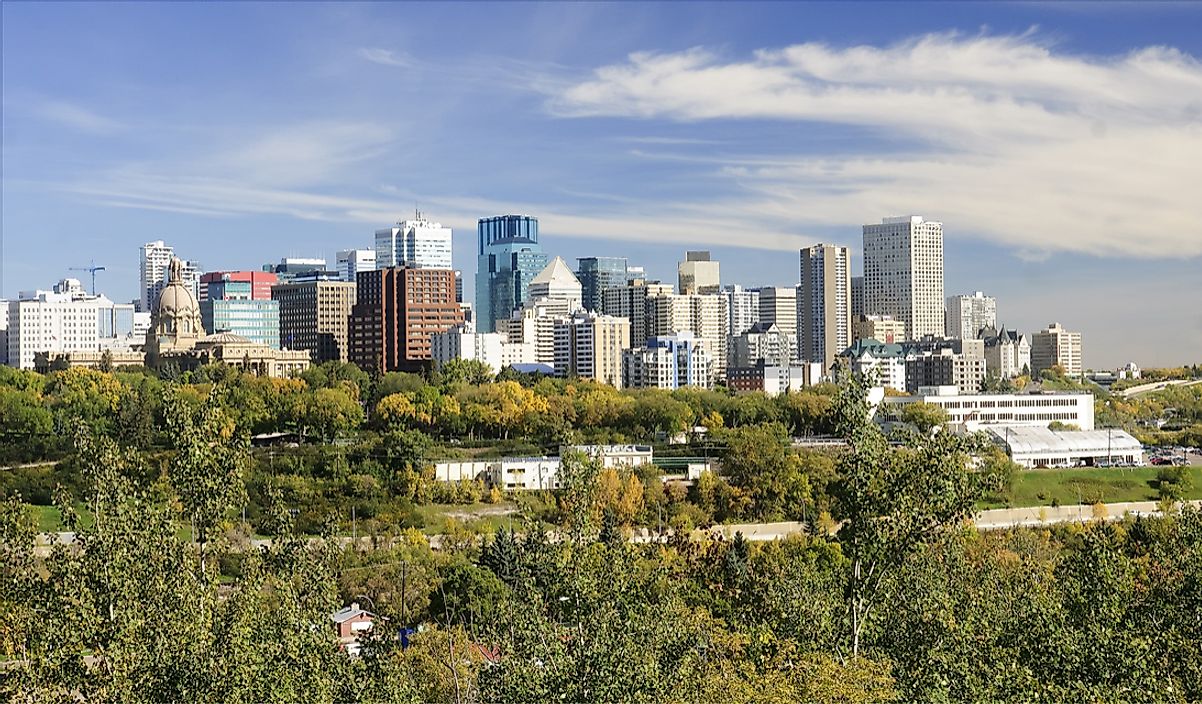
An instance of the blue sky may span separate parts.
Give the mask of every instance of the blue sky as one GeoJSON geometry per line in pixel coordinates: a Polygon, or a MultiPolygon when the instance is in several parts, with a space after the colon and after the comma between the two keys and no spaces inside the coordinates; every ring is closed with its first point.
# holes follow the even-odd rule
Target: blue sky
{"type": "Polygon", "coordinates": [[[850,245],[859,268],[860,224],[911,212],[945,222],[947,293],[981,290],[998,297],[1002,322],[1030,332],[1055,320],[1084,333],[1086,366],[1197,362],[1202,356],[1202,228],[1196,213],[1202,181],[1202,6],[1191,4],[785,4],[620,4],[3,3],[3,297],[50,284],[92,259],[106,266],[97,286],[117,301],[135,297],[138,246],[162,238],[209,269],[257,268],[265,262],[371,245],[373,230],[420,209],[456,230],[455,261],[473,280],[475,218],[509,211],[540,216],[544,249],[559,256],[623,255],[669,281],[685,248],[709,248],[721,260],[724,283],[785,285],[797,282],[797,248],[821,241],[850,245]]]}

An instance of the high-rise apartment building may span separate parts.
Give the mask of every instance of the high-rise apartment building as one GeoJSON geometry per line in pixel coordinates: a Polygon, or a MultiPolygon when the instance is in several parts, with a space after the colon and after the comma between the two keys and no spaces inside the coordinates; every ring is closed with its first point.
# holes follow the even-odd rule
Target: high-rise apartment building
{"type": "Polygon", "coordinates": [[[1045,329],[1036,333],[1032,336],[1030,353],[1032,374],[1038,375],[1043,371],[1056,366],[1061,366],[1067,376],[1080,376],[1082,372],[1082,333],[1066,331],[1059,323],[1052,323],[1045,329]]]}
{"type": "Polygon", "coordinates": [[[648,319],[648,300],[662,295],[673,295],[673,286],[654,281],[650,282],[640,279],[636,279],[621,287],[608,289],[602,291],[602,312],[607,315],[624,317],[630,320],[630,339],[627,347],[642,347],[651,335],[648,319]]]}
{"type": "Polygon", "coordinates": [[[554,365],[556,376],[592,380],[621,388],[623,383],[623,351],[629,336],[629,321],[624,318],[578,312],[569,317],[557,319],[554,323],[554,365]]]}
{"type": "Polygon", "coordinates": [[[722,287],[721,294],[726,300],[726,304],[729,334],[733,336],[741,334],[751,329],[759,323],[759,291],[755,289],[748,290],[736,284],[722,287]]]}
{"type": "Polygon", "coordinates": [[[498,333],[478,333],[469,331],[462,325],[446,331],[436,332],[431,335],[431,354],[435,364],[442,365],[454,360],[475,360],[487,365],[494,375],[504,367],[503,349],[505,344],[505,335],[498,333]]]}
{"type": "Polygon", "coordinates": [[[648,298],[647,307],[648,338],[669,336],[681,332],[691,332],[705,347],[711,361],[711,370],[719,379],[725,376],[728,337],[725,298],[718,294],[705,294],[677,295],[670,294],[648,298]]]}
{"type": "Polygon", "coordinates": [[[711,358],[703,343],[690,333],[683,332],[675,335],[656,337],[647,340],[646,346],[627,350],[623,353],[624,359],[623,367],[624,385],[629,388],[651,388],[674,389],[688,387],[712,388],[714,376],[711,366],[711,358]]]}
{"type": "Polygon", "coordinates": [[[336,263],[340,281],[355,282],[357,278],[357,273],[361,271],[371,271],[377,269],[377,252],[373,249],[352,249],[337,251],[336,256],[336,263]]]}
{"type": "Polygon", "coordinates": [[[774,325],[765,326],[758,324],[750,329],[729,338],[728,359],[728,367],[745,368],[766,364],[770,366],[790,366],[797,358],[797,336],[791,331],[784,331],[774,325]]]}
{"type": "Polygon", "coordinates": [[[507,343],[529,346],[523,351],[523,361],[554,366],[555,362],[555,322],[560,319],[569,317],[574,309],[567,300],[542,298],[529,301],[510,317],[496,321],[496,331],[505,335],[507,343]]]}
{"type": "Polygon", "coordinates": [[[707,251],[687,251],[685,261],[678,263],[678,288],[681,294],[709,294],[718,293],[720,289],[720,270],[719,261],[711,259],[711,253],[707,251]]]}
{"type": "Polygon", "coordinates": [[[417,268],[452,269],[452,229],[426,219],[419,211],[413,220],[399,221],[395,226],[375,231],[376,264],[378,268],[402,267],[417,268]]]}
{"type": "Polygon", "coordinates": [[[926,335],[941,335],[944,330],[944,262],[942,223],[924,220],[922,216],[885,217],[880,224],[863,225],[864,263],[864,314],[889,316],[906,323],[908,339],[918,339],[926,335]]]}
{"type": "Polygon", "coordinates": [[[782,330],[792,331],[795,335],[798,331],[797,289],[793,287],[764,287],[759,289],[759,323],[764,326],[775,325],[782,330]]]}
{"type": "Polygon", "coordinates": [[[806,361],[822,363],[824,373],[831,369],[840,353],[850,346],[852,330],[850,277],[850,249],[842,246],[819,244],[800,250],[800,284],[798,288],[796,315],[801,358],[806,361]]]}
{"type": "Polygon", "coordinates": [[[600,311],[602,304],[602,292],[607,289],[625,286],[628,281],[628,262],[626,258],[616,257],[585,257],[577,259],[578,265],[576,275],[582,287],[582,306],[589,311],[600,311]]]}
{"type": "Polygon", "coordinates": [[[860,340],[874,340],[881,343],[889,344],[900,343],[905,340],[905,323],[888,316],[875,316],[861,315],[853,321],[853,343],[860,340]]]}
{"type": "Polygon", "coordinates": [[[474,313],[477,331],[488,332],[495,330],[497,320],[507,318],[529,299],[528,287],[532,279],[548,265],[548,257],[542,250],[539,241],[537,218],[519,215],[506,215],[479,219],[478,224],[478,265],[476,279],[476,304],[474,313]]]}
{"type": "Polygon", "coordinates": [[[975,339],[983,328],[995,328],[997,324],[997,316],[996,299],[978,291],[971,295],[959,295],[946,297],[945,336],[963,339],[975,339]]]}
{"type": "Polygon", "coordinates": [[[961,394],[977,394],[986,378],[986,362],[983,356],[955,352],[949,348],[942,348],[937,351],[908,356],[905,363],[906,383],[906,390],[911,393],[917,393],[919,389],[924,387],[955,386],[961,394]]]}
{"type": "Polygon", "coordinates": [[[432,361],[431,338],[432,333],[453,329],[463,323],[462,308],[454,301],[454,275],[451,269],[395,267],[359,273],[356,288],[356,301],[349,320],[349,359],[361,368],[382,371],[419,371],[432,361]]]}
{"type": "Polygon", "coordinates": [[[279,304],[279,345],[288,349],[309,351],[313,362],[339,361],[346,362],[349,358],[349,317],[356,298],[356,283],[334,280],[311,280],[278,284],[271,289],[272,299],[279,304]]]}
{"type": "MultiPolygon", "coordinates": [[[[174,255],[173,247],[165,244],[163,240],[145,243],[140,250],[139,268],[140,276],[139,298],[136,304],[137,310],[143,312],[152,312],[157,304],[159,294],[166,285],[168,268],[174,255]]],[[[199,263],[190,261],[183,261],[182,278],[184,285],[188,287],[194,296],[199,296],[199,281],[202,269],[199,263]]]]}

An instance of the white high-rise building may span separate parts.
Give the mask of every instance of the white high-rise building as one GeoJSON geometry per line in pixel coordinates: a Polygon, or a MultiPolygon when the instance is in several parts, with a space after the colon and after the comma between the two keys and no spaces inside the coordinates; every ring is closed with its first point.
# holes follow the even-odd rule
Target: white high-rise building
{"type": "Polygon", "coordinates": [[[798,323],[798,339],[801,360],[821,363],[824,373],[830,370],[839,354],[848,348],[852,342],[850,249],[842,246],[819,244],[800,251],[800,285],[798,289],[796,316],[798,323]]]}
{"type": "MultiPolygon", "coordinates": [[[[555,365],[555,324],[557,320],[570,317],[578,308],[574,308],[572,303],[563,299],[543,298],[529,301],[520,309],[514,312],[511,317],[496,320],[495,331],[505,335],[507,343],[531,345],[532,358],[527,356],[522,360],[551,366],[555,365]]],[[[529,355],[524,350],[522,355],[529,355]]]]}
{"type": "Polygon", "coordinates": [[[759,323],[765,327],[773,325],[784,331],[789,331],[796,335],[798,331],[797,310],[797,289],[793,287],[763,287],[758,290],[759,296],[759,323]]]}
{"type": "Polygon", "coordinates": [[[623,371],[625,386],[632,388],[651,388],[674,389],[689,387],[712,388],[714,376],[711,367],[711,358],[703,343],[688,331],[673,335],[654,337],[648,340],[646,346],[626,350],[623,354],[623,371]]]}
{"type": "Polygon", "coordinates": [[[393,227],[375,231],[376,264],[379,269],[402,266],[421,268],[452,269],[452,229],[426,219],[418,212],[413,220],[400,221],[393,227]]]}
{"type": "Polygon", "coordinates": [[[557,319],[554,324],[554,337],[555,343],[554,364],[556,376],[595,380],[621,389],[623,381],[623,351],[629,336],[629,321],[624,318],[578,312],[571,317],[557,319]]]}
{"type": "Polygon", "coordinates": [[[377,259],[377,252],[373,249],[352,249],[339,251],[336,255],[337,270],[341,281],[356,282],[356,274],[361,271],[376,271],[377,259]]]}
{"type": "Polygon", "coordinates": [[[720,263],[716,260],[712,260],[710,251],[687,251],[685,261],[678,263],[678,289],[681,294],[707,294],[718,293],[720,289],[720,263]]]}
{"type": "Polygon", "coordinates": [[[530,282],[528,288],[530,300],[547,299],[561,300],[568,302],[570,312],[582,308],[582,285],[561,257],[557,256],[537,275],[530,282]]]}
{"type": "Polygon", "coordinates": [[[50,291],[39,290],[20,292],[19,299],[7,302],[7,364],[28,370],[35,367],[34,354],[41,352],[58,353],[95,352],[105,348],[120,349],[120,343],[132,341],[138,318],[129,304],[115,304],[105,296],[87,294],[77,279],[63,279],[50,291]]]}
{"type": "MultiPolygon", "coordinates": [[[[141,249],[139,266],[140,276],[139,298],[136,303],[137,310],[143,312],[151,312],[157,303],[158,296],[166,284],[168,268],[174,253],[173,247],[165,244],[163,240],[145,243],[141,249]]],[[[190,261],[183,261],[182,281],[189,287],[195,298],[200,299],[200,277],[203,272],[200,264],[190,261]]]]}
{"type": "Polygon", "coordinates": [[[1058,323],[1052,323],[1045,329],[1036,333],[1032,336],[1030,352],[1032,373],[1037,375],[1044,370],[1057,366],[1062,367],[1067,376],[1080,376],[1082,372],[1082,336],[1080,332],[1069,332],[1058,323]]]}
{"type": "Polygon", "coordinates": [[[728,342],[726,300],[722,295],[684,295],[666,294],[647,299],[647,316],[648,338],[663,337],[683,332],[692,332],[705,348],[711,361],[712,372],[720,379],[725,375],[728,342]]]}
{"type": "Polygon", "coordinates": [[[971,295],[959,295],[946,297],[945,336],[950,338],[975,339],[983,328],[996,328],[997,322],[996,299],[978,291],[971,295]]]}
{"type": "Polygon", "coordinates": [[[721,294],[726,300],[729,335],[736,336],[746,332],[759,323],[759,291],[745,289],[739,285],[735,284],[722,287],[721,294]]]}
{"type": "Polygon", "coordinates": [[[431,333],[431,356],[436,363],[441,365],[456,359],[481,361],[495,374],[503,368],[503,345],[506,337],[500,333],[478,333],[467,330],[463,325],[449,330],[431,333]]]}
{"type": "Polygon", "coordinates": [[[140,280],[139,297],[137,305],[139,311],[151,311],[156,301],[158,294],[165,283],[169,263],[174,254],[174,249],[166,244],[161,240],[144,244],[141,251],[140,264],[140,280]]]}
{"type": "Polygon", "coordinates": [[[944,260],[942,223],[923,220],[922,216],[885,217],[880,224],[863,225],[864,261],[864,313],[870,315],[889,315],[906,324],[908,339],[918,339],[925,335],[941,335],[944,330],[944,260]]]}

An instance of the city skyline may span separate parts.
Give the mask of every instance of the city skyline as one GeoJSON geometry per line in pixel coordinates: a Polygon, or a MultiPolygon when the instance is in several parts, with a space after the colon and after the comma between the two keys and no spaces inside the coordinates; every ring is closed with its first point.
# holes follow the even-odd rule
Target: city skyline
{"type": "Polygon", "coordinates": [[[672,283],[683,251],[708,248],[722,264],[722,282],[751,286],[796,285],[796,251],[823,241],[851,248],[853,276],[863,270],[860,226],[916,213],[945,224],[945,295],[983,291],[998,299],[998,323],[1030,334],[1056,321],[1083,333],[1087,367],[1115,367],[1131,358],[1146,366],[1184,363],[1202,344],[1202,314],[1187,304],[1202,297],[1198,267],[1202,236],[1187,213],[1200,162],[1187,156],[1198,147],[1199,41],[1185,29],[1202,12],[1189,6],[941,7],[939,12],[875,5],[870,22],[858,17],[866,7],[802,6],[515,6],[479,8],[445,52],[431,52],[442,29],[461,17],[438,6],[229,6],[50,6],[4,5],[3,298],[49,286],[93,258],[102,266],[97,288],[118,303],[138,297],[134,249],[160,238],[210,271],[252,269],[281,257],[372,247],[374,233],[419,208],[455,231],[454,260],[472,290],[476,219],[516,211],[539,218],[544,251],[552,257],[616,256],[643,265],[651,278],[672,283]],[[907,101],[906,120],[874,121],[876,93],[890,89],[907,101]],[[526,29],[529,42],[515,50],[490,35],[498,24],[526,29]],[[698,101],[688,87],[696,82],[735,89],[718,101],[698,101]],[[229,53],[215,58],[199,42],[178,42],[183,31],[223,44],[229,53]],[[119,47],[104,38],[118,25],[146,29],[119,47]],[[839,103],[812,89],[818,84],[838,86],[857,101],[839,103]],[[284,42],[268,48],[258,35],[280,18],[284,42]],[[992,169],[1013,186],[1005,191],[983,175],[992,169]],[[1138,100],[1139,108],[1121,109],[1109,95],[1138,100]],[[805,99],[773,103],[768,89],[805,99]],[[1020,143],[1042,152],[1024,163],[1020,143]],[[1020,77],[998,67],[1022,66],[1020,77]]]}

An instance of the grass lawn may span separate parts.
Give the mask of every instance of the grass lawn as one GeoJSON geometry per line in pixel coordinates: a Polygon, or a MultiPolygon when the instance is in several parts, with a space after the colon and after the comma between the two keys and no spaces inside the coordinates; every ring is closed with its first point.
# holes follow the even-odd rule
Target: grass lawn
{"type": "MultiPolygon", "coordinates": [[[[1107,503],[1156,500],[1160,498],[1156,482],[1159,467],[1150,466],[1134,468],[1104,468],[1027,470],[1020,473],[1012,490],[1009,505],[1017,507],[1059,505],[1102,502],[1107,503]]],[[[1189,467],[1193,484],[1185,496],[1189,499],[1202,499],[1202,465],[1189,467]]],[[[1006,507],[1006,503],[991,501],[981,507],[986,508],[1006,507]]]]}
{"type": "MultiPolygon", "coordinates": [[[[57,532],[65,530],[62,521],[61,514],[57,507],[53,506],[31,505],[30,509],[34,512],[37,523],[37,531],[42,532],[57,532]]],[[[81,527],[91,527],[94,518],[82,503],[76,503],[75,508],[80,518],[81,527]]]]}

